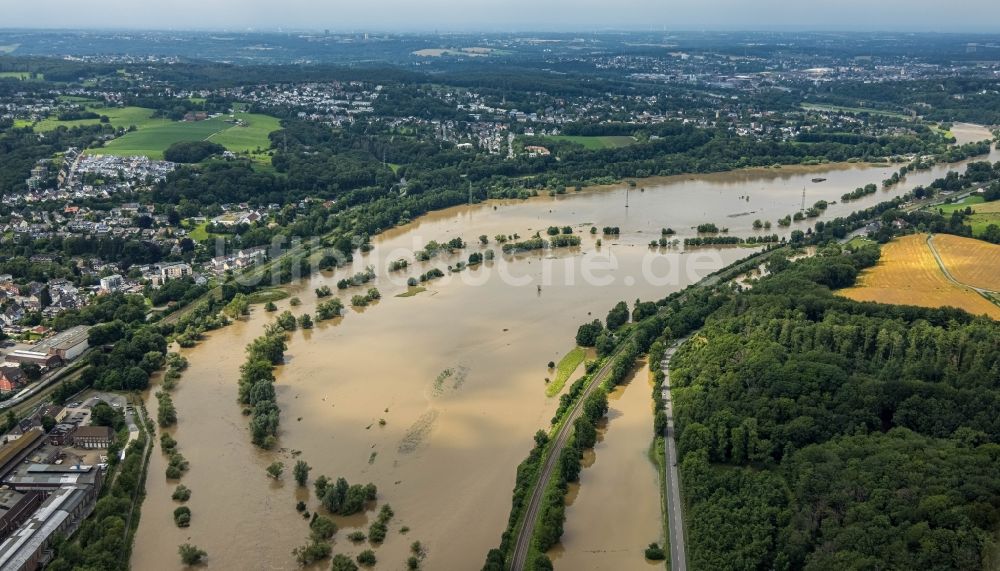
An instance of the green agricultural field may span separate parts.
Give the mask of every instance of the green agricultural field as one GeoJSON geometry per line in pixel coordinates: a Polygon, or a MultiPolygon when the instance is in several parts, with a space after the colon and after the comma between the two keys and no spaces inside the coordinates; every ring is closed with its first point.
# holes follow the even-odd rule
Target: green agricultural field
{"type": "Polygon", "coordinates": [[[0,54],[9,54],[13,52],[19,48],[20,44],[8,44],[6,45],[0,45],[0,54]]]}
{"type": "Polygon", "coordinates": [[[60,101],[75,103],[87,104],[91,104],[91,105],[99,103],[99,101],[95,99],[86,97],[78,96],[65,95],[61,95],[56,98],[60,101]]]}
{"type": "MultiPolygon", "coordinates": [[[[86,110],[109,117],[111,125],[116,128],[128,128],[134,125],[138,129],[144,129],[152,126],[165,124],[171,121],[160,118],[151,118],[155,110],[138,107],[125,107],[121,108],[113,107],[88,107],[86,110]]],[[[55,116],[44,119],[35,124],[34,128],[36,132],[52,131],[61,126],[69,128],[77,126],[94,125],[99,123],[100,119],[85,119],[70,121],[59,121],[55,116]]]]}
{"type": "MultiPolygon", "coordinates": [[[[0,79],[7,78],[7,79],[32,80],[43,80],[45,75],[39,74],[33,79],[31,72],[23,71],[15,71],[13,72],[0,72],[0,79]]],[[[0,53],[2,53],[3,46],[0,46],[0,53]]]]}
{"type": "Polygon", "coordinates": [[[974,208],[975,213],[968,219],[973,231],[974,237],[980,237],[989,225],[996,225],[1000,226],[1000,201],[994,201],[974,208]]]}
{"type": "Polygon", "coordinates": [[[167,121],[163,124],[152,126],[129,133],[122,137],[110,141],[103,147],[90,149],[89,153],[124,156],[143,155],[153,159],[162,159],[164,151],[172,144],[182,141],[193,141],[204,140],[222,129],[224,124],[214,119],[198,122],[181,122],[167,121]]]}
{"type": "Polygon", "coordinates": [[[154,159],[162,159],[164,151],[172,144],[183,141],[209,140],[222,145],[236,153],[247,153],[255,150],[259,147],[265,149],[270,146],[269,133],[280,128],[279,120],[266,115],[237,113],[237,118],[245,122],[245,127],[228,122],[228,115],[197,122],[174,122],[170,121],[140,129],[107,143],[104,147],[93,149],[89,151],[95,154],[130,155],[144,155],[154,159]]]}
{"type": "Polygon", "coordinates": [[[967,223],[972,227],[973,236],[977,237],[981,236],[989,225],[993,224],[1000,225],[1000,201],[993,201],[986,204],[982,196],[970,196],[963,200],[955,203],[929,207],[936,211],[941,210],[945,215],[949,215],[955,211],[964,210],[971,207],[973,214],[967,218],[967,223]]]}
{"type": "Polygon", "coordinates": [[[225,123],[225,129],[209,137],[208,140],[222,145],[236,153],[255,151],[257,148],[266,149],[270,147],[270,142],[268,135],[272,132],[280,129],[280,120],[270,116],[259,114],[237,113],[236,117],[244,122],[244,126],[225,123]]]}
{"type": "Polygon", "coordinates": [[[622,147],[634,144],[636,140],[629,136],[570,136],[561,135],[555,136],[529,138],[525,141],[545,146],[545,141],[568,142],[579,144],[589,150],[622,147]]]}
{"type": "Polygon", "coordinates": [[[931,207],[928,207],[936,211],[939,210],[945,214],[950,214],[958,210],[963,210],[967,207],[978,204],[982,204],[984,200],[982,196],[975,195],[967,197],[961,201],[949,204],[943,204],[931,207]]]}

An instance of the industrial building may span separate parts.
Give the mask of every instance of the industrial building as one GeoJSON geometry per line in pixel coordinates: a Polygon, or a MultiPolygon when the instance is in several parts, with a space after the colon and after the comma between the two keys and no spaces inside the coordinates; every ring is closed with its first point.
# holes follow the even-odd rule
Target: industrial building
{"type": "Polygon", "coordinates": [[[0,545],[0,569],[7,571],[35,571],[49,562],[53,554],[50,548],[52,539],[58,534],[65,537],[74,533],[81,523],[93,510],[95,505],[87,486],[67,485],[55,489],[28,520],[0,545]]]}
{"type": "Polygon", "coordinates": [[[49,338],[40,341],[33,349],[36,352],[45,353],[49,355],[57,355],[63,362],[67,362],[71,361],[80,355],[89,347],[88,340],[88,336],[89,326],[80,325],[61,332],[49,338]]]}

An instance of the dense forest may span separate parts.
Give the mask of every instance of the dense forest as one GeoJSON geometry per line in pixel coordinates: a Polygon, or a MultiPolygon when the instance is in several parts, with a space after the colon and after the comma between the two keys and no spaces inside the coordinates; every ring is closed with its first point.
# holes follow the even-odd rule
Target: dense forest
{"type": "Polygon", "coordinates": [[[851,285],[858,271],[878,258],[868,249],[844,256],[835,246],[815,258],[795,263],[733,298],[708,318],[707,323],[677,354],[671,363],[691,564],[694,569],[958,569],[995,568],[1000,561],[996,535],[1000,522],[1000,343],[1000,325],[953,310],[856,303],[833,295],[829,288],[851,285]]]}

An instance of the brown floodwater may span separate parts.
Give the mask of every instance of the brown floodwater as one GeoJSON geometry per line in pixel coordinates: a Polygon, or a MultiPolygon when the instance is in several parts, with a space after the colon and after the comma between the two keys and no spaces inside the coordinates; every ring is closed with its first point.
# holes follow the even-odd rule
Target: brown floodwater
{"type": "MultiPolygon", "coordinates": [[[[291,335],[285,364],[276,370],[278,402],[281,408],[280,451],[260,451],[251,445],[246,420],[236,402],[237,381],[245,347],[273,317],[256,305],[250,317],[209,335],[198,347],[180,351],[191,361],[173,396],[180,422],[172,431],[191,467],[180,482],[191,489],[192,526],[180,530],[173,525],[171,493],[176,483],[164,480],[165,461],[157,446],[150,465],[146,497],[132,558],[133,570],[180,569],[177,545],[190,541],[209,552],[208,568],[266,570],[295,569],[292,549],[307,542],[308,525],[293,507],[299,499],[316,509],[310,490],[296,488],[289,471],[297,458],[313,466],[310,481],[321,474],[379,486],[379,503],[390,503],[396,513],[386,542],[376,549],[380,567],[403,567],[412,540],[427,546],[426,569],[477,569],[506,525],[516,467],[531,447],[533,432],[548,425],[558,399],[545,397],[545,379],[555,375],[545,367],[571,349],[577,325],[604,316],[617,300],[658,299],[753,251],[747,248],[650,250],[647,245],[665,227],[676,229],[678,238],[696,235],[693,227],[706,221],[729,227],[732,235],[751,236],[754,218],[774,221],[797,210],[805,187],[807,206],[820,199],[837,202],[842,193],[889,176],[896,168],[838,164],[814,168],[767,169],[647,180],[631,191],[622,186],[521,201],[496,201],[435,212],[375,237],[372,251],[355,259],[354,268],[318,275],[289,289],[303,301],[299,308],[281,300],[278,309],[314,313],[316,286],[330,285],[372,263],[383,298],[363,311],[347,309],[345,317],[291,335]],[[493,236],[516,233],[525,238],[551,225],[570,225],[582,239],[581,247],[512,256],[501,255],[493,236]],[[488,235],[497,260],[426,284],[427,291],[403,299],[406,277],[458,262],[479,249],[478,235],[488,235]],[[428,262],[415,262],[413,252],[430,240],[444,241],[461,236],[470,247],[456,255],[441,254],[428,262]],[[274,460],[284,461],[287,473],[279,483],[266,477],[264,470],[274,460]],[[590,235],[589,226],[620,226],[621,236],[614,238],[590,235]],[[407,271],[389,273],[385,266],[399,257],[411,261],[407,271]]],[[[863,208],[945,174],[947,165],[912,175],[896,187],[845,205],[832,204],[820,221],[863,208]]],[[[354,554],[369,546],[354,546],[345,539],[351,527],[367,527],[369,515],[340,520],[333,551],[354,554]]],[[[635,538],[637,549],[655,539],[655,526],[635,538]]],[[[810,225],[804,222],[768,232],[782,234],[810,225]]],[[[369,286],[337,292],[346,301],[369,286]]],[[[146,406],[154,412],[157,404],[150,390],[146,406]]],[[[629,390],[648,394],[640,384],[629,390]]],[[[648,435],[651,419],[641,420],[648,435]]],[[[648,505],[659,506],[655,494],[648,505]]]]}
{"type": "Polygon", "coordinates": [[[649,543],[656,542],[663,545],[659,481],[656,466],[648,456],[653,437],[652,384],[648,367],[644,365],[630,376],[626,384],[616,387],[609,395],[609,411],[606,419],[598,429],[598,441],[592,452],[587,453],[579,484],[573,484],[567,499],[566,521],[561,542],[548,552],[556,569],[577,570],[647,570],[652,566],[662,566],[662,562],[652,562],[645,559],[644,550],[649,543]]]}

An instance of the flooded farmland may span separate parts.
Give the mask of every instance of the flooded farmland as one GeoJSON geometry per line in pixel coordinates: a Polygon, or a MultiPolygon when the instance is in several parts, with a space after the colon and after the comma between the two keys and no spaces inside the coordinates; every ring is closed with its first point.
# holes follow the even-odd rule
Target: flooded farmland
{"type": "MultiPolygon", "coordinates": [[[[374,238],[372,252],[355,258],[354,267],[317,275],[290,289],[303,303],[293,308],[287,299],[276,304],[298,315],[315,310],[314,288],[335,283],[369,264],[375,265],[382,299],[363,310],[346,309],[345,316],[290,335],[285,364],[276,370],[278,403],[281,408],[280,450],[258,451],[251,443],[246,419],[236,401],[238,375],[246,346],[274,317],[255,305],[250,317],[209,335],[198,347],[180,351],[191,361],[173,396],[180,422],[171,432],[192,467],[179,482],[191,489],[192,526],[181,530],[173,525],[171,493],[177,482],[164,479],[165,463],[158,446],[153,453],[131,567],[137,570],[179,569],[177,546],[188,541],[206,550],[210,569],[280,570],[298,568],[290,551],[308,540],[308,522],[294,508],[303,499],[311,512],[318,506],[309,489],[297,488],[288,471],[297,458],[312,465],[310,481],[321,474],[379,486],[379,504],[390,503],[395,513],[386,542],[376,549],[380,568],[402,568],[413,540],[427,546],[426,569],[479,568],[488,549],[497,544],[508,515],[516,467],[531,447],[533,432],[548,425],[558,399],[544,396],[548,366],[572,348],[577,325],[605,315],[615,302],[658,299],[753,251],[747,248],[652,250],[646,245],[669,226],[682,238],[694,235],[697,224],[712,222],[738,236],[752,236],[754,219],[774,221],[798,210],[805,189],[807,207],[818,200],[839,201],[842,193],[888,177],[897,167],[852,164],[809,168],[766,169],[646,180],[629,190],[623,185],[524,201],[494,201],[432,213],[374,238]],[[505,257],[494,240],[496,234],[528,236],[552,226],[570,225],[583,242],[579,247],[505,257]],[[455,264],[480,250],[479,235],[487,235],[497,260],[428,283],[424,292],[405,298],[407,277],[455,264]],[[461,236],[469,248],[416,263],[413,252],[432,240],[441,242],[461,236]],[[268,479],[264,469],[276,459],[286,463],[283,481],[268,479]],[[388,273],[386,264],[402,257],[410,262],[406,271],[388,273]],[[603,226],[620,226],[620,237],[600,236],[603,226]]],[[[875,204],[945,174],[948,165],[910,175],[902,184],[847,204],[832,204],[820,221],[875,204]]],[[[631,422],[632,398],[650,402],[644,374],[633,381],[619,400],[626,415],[610,420],[606,439],[631,422]]],[[[345,536],[355,526],[367,530],[366,516],[340,520],[333,552],[355,554],[369,545],[352,545],[345,536]]],[[[563,567],[588,548],[569,509],[563,567]]],[[[811,220],[766,232],[783,234],[812,225],[811,220]]],[[[652,528],[636,540],[639,548],[657,539],[652,528]]],[[[346,301],[363,287],[337,292],[346,301]]],[[[636,420],[649,435],[651,419],[636,420]]],[[[955,135],[981,138],[956,126],[955,135]]],[[[578,500],[583,507],[589,490],[581,490],[578,500]]],[[[151,390],[146,407],[156,410],[151,390]]],[[[658,511],[658,496],[647,499],[658,511]]]]}

